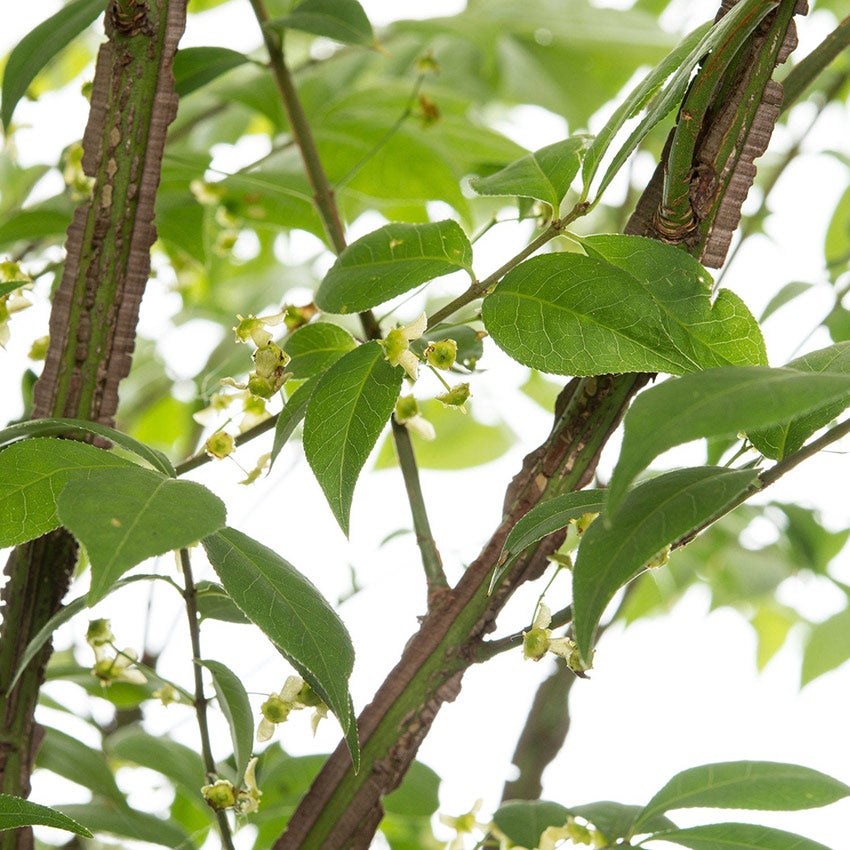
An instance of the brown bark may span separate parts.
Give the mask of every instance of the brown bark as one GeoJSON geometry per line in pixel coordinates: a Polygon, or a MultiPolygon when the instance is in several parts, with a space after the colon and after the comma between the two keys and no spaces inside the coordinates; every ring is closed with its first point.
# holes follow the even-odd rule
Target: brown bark
{"type": "MultiPolygon", "coordinates": [[[[118,404],[117,384],[129,371],[139,305],[150,269],[150,248],[154,239],[153,212],[167,127],[177,113],[171,68],[173,57],[185,24],[185,0],[155,0],[135,5],[132,27],[117,0],[112,0],[106,12],[108,40],[98,54],[90,115],[84,138],[84,169],[96,180],[91,200],[77,211],[68,233],[66,265],[50,319],[51,342],[43,374],[35,388],[35,417],[62,416],[111,423],[118,404]]],[[[76,562],[76,545],[71,537],[61,529],[14,551],[6,566],[7,583],[2,596],[4,619],[0,652],[0,787],[1,791],[26,797],[40,734],[33,715],[52,646],[48,641],[11,689],[11,680],[31,639],[59,609],[76,562]]],[[[2,832],[0,848],[22,850],[32,847],[31,829],[2,832]]]]}

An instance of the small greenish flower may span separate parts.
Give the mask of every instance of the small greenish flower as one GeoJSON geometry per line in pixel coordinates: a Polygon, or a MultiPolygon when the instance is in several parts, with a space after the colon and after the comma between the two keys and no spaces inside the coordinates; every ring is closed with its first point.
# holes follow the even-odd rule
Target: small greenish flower
{"type": "Polygon", "coordinates": [[[239,425],[239,432],[243,433],[268,418],[270,414],[267,409],[266,400],[258,396],[246,393],[243,398],[243,415],[239,425]]]}
{"type": "Polygon", "coordinates": [[[385,359],[393,366],[401,366],[412,382],[416,380],[418,372],[419,359],[409,346],[410,342],[421,337],[427,327],[427,315],[423,312],[414,322],[409,325],[390,330],[384,339],[379,341],[384,350],[385,359]]]}
{"type": "Polygon", "coordinates": [[[219,811],[234,807],[237,800],[237,792],[232,783],[225,779],[218,779],[214,783],[202,786],[201,791],[202,797],[210,808],[219,811]]]}
{"type": "Polygon", "coordinates": [[[471,395],[468,383],[460,383],[446,393],[436,396],[436,399],[445,405],[456,408],[463,413],[467,413],[465,405],[471,395]]]}
{"type": "Polygon", "coordinates": [[[259,802],[263,792],[259,790],[256,780],[255,771],[258,758],[254,757],[248,763],[246,767],[243,782],[243,788],[238,792],[234,807],[234,811],[239,815],[245,815],[257,812],[259,808],[259,802]]]}
{"type": "Polygon", "coordinates": [[[304,684],[303,680],[297,676],[289,676],[278,694],[271,694],[261,706],[262,717],[257,729],[257,740],[263,743],[272,737],[276,725],[286,721],[291,711],[300,707],[296,702],[299,693],[304,684]]]}
{"type": "Polygon", "coordinates": [[[464,850],[465,844],[465,836],[477,831],[483,831],[487,830],[487,824],[477,821],[477,815],[484,801],[478,799],[470,811],[458,816],[439,815],[440,822],[450,828],[455,830],[455,836],[448,844],[446,850],[464,850]]]}
{"type": "Polygon", "coordinates": [[[419,413],[418,403],[413,395],[399,397],[395,409],[395,418],[398,423],[404,425],[411,431],[418,434],[422,438],[429,441],[434,439],[436,435],[433,425],[419,413]]]}
{"type": "Polygon", "coordinates": [[[153,697],[159,699],[162,705],[167,707],[168,705],[181,702],[181,697],[179,691],[170,684],[166,683],[162,686],[151,693],[153,697]]]}
{"type": "Polygon", "coordinates": [[[424,353],[427,362],[432,366],[444,370],[450,370],[456,361],[458,347],[457,342],[453,339],[444,339],[429,344],[424,353]]]}
{"type": "Polygon", "coordinates": [[[289,676],[279,694],[271,694],[261,707],[262,718],[257,728],[257,740],[263,742],[269,740],[273,733],[275,725],[286,721],[293,710],[299,710],[305,708],[313,708],[312,728],[315,733],[318,724],[328,713],[328,708],[315,691],[298,676],[289,676]]]}
{"type": "Polygon", "coordinates": [[[248,389],[251,394],[263,398],[269,398],[281,388],[289,376],[284,370],[291,357],[278,345],[273,342],[268,342],[255,351],[252,358],[256,369],[249,375],[248,384],[248,389]]]}
{"type": "Polygon", "coordinates": [[[218,459],[222,459],[230,455],[235,450],[235,441],[233,436],[228,433],[223,431],[219,431],[209,437],[204,445],[205,452],[211,456],[218,459]]]}
{"type": "Polygon", "coordinates": [[[553,638],[549,627],[552,618],[550,608],[541,602],[530,630],[523,633],[523,650],[525,658],[536,661],[540,660],[549,652],[564,658],[572,671],[583,677],[589,666],[583,664],[577,645],[573,640],[567,637],[553,638]]]}
{"type": "Polygon", "coordinates": [[[278,313],[265,316],[257,317],[251,314],[247,318],[237,314],[238,324],[234,329],[236,342],[247,343],[250,339],[258,349],[268,345],[272,340],[272,333],[268,331],[266,327],[273,327],[285,322],[287,317],[287,307],[278,313]]]}
{"type": "Polygon", "coordinates": [[[106,656],[101,647],[94,647],[96,658],[96,662],[91,671],[94,676],[100,680],[103,687],[107,687],[115,682],[125,682],[133,684],[144,684],[147,680],[144,674],[133,666],[138,659],[137,653],[132,648],[126,648],[118,653],[113,657],[106,656]]]}

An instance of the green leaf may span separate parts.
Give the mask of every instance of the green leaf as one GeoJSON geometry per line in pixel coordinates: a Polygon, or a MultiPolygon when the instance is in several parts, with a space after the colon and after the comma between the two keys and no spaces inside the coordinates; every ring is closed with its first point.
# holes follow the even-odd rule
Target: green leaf
{"type": "Polygon", "coordinates": [[[296,29],[345,43],[366,46],[372,46],[375,42],[373,31],[365,11],[357,0],[303,0],[287,15],[270,21],[266,26],[276,29],[296,29]]]}
{"type": "Polygon", "coordinates": [[[603,177],[597,190],[597,197],[601,195],[636,147],[660,121],[681,103],[695,66],[707,53],[721,44],[740,29],[742,20],[751,14],[754,8],[761,6],[761,13],[753,16],[748,25],[752,30],[772,6],[760,0],[741,0],[713,26],[699,28],[693,32],[644,79],[615,113],[597,137],[597,142],[585,158],[583,180],[587,192],[602,157],[616,134],[626,121],[647,106],[647,113],[614,156],[603,177]],[[669,83],[659,91],[661,84],[670,76],[669,83]]]}
{"type": "MultiPolygon", "coordinates": [[[[516,523],[510,531],[504,543],[501,561],[507,561],[547,535],[565,528],[571,519],[577,518],[586,513],[599,513],[605,506],[605,495],[603,490],[587,490],[563,494],[537,504],[516,523]]],[[[501,571],[497,571],[494,582],[498,580],[501,571]]]]}
{"type": "MultiPolygon", "coordinates": [[[[421,413],[434,427],[437,435],[435,440],[428,441],[412,431],[411,435],[418,467],[425,469],[460,470],[484,464],[503,456],[515,442],[516,436],[506,423],[498,421],[492,424],[485,424],[431,399],[419,405],[421,413]]],[[[375,461],[375,469],[383,469],[396,466],[398,462],[392,436],[388,434],[375,461]]]]}
{"type": "MultiPolygon", "coordinates": [[[[633,825],[642,811],[643,807],[607,801],[601,801],[572,807],[571,811],[573,815],[584,818],[600,831],[605,838],[607,844],[613,845],[617,838],[629,838],[633,833],[633,825]]],[[[644,826],[646,831],[656,831],[664,829],[673,829],[677,826],[670,820],[664,816],[656,816],[644,826]]]]}
{"type": "Polygon", "coordinates": [[[527,155],[490,176],[473,178],[469,184],[478,194],[492,196],[515,196],[528,197],[548,203],[557,214],[559,207],[580,167],[582,154],[588,143],[587,137],[579,136],[547,146],[527,155]]]}
{"type": "Polygon", "coordinates": [[[610,521],[597,520],[584,532],[573,569],[573,599],[575,636],[583,657],[589,661],[595,629],[608,604],[620,588],[647,568],[647,563],[668,544],[685,535],[722,510],[758,479],[753,470],[737,470],[715,467],[702,467],[673,471],[643,483],[630,492],[619,510],[610,521]]]}
{"type": "Polygon", "coordinates": [[[703,266],[690,255],[676,247],[643,237],[616,235],[597,235],[581,240],[587,253],[623,269],[640,282],[654,296],[665,316],[665,327],[675,347],[686,353],[687,360],[697,362],[702,369],[725,365],[768,365],[764,340],[758,323],[738,296],[729,290],[720,289],[711,302],[712,278],[703,266]]]}
{"type": "Polygon", "coordinates": [[[304,384],[292,393],[281,411],[275,424],[275,431],[271,456],[273,464],[281,450],[305,416],[307,407],[318,384],[317,379],[304,384]]]}
{"type": "Polygon", "coordinates": [[[662,371],[677,374],[728,364],[750,364],[764,362],[764,347],[757,324],[737,296],[723,290],[711,304],[709,275],[692,257],[674,247],[640,237],[604,236],[584,240],[592,257],[573,253],[548,254],[529,259],[507,274],[497,289],[483,300],[482,319],[495,342],[517,361],[545,372],[576,376],[616,372],[662,371]]]}
{"type": "Polygon", "coordinates": [[[245,769],[251,757],[253,749],[254,723],[249,699],[240,679],[222,663],[212,660],[199,661],[213,675],[213,683],[220,707],[228,723],[231,735],[236,766],[236,786],[240,786],[244,777],[245,769]]]}
{"type": "Polygon", "coordinates": [[[98,435],[124,448],[164,474],[172,477],[176,476],[173,464],[163,453],[113,428],[98,423],[81,420],[60,418],[46,418],[19,423],[0,430],[0,446],[12,443],[27,437],[72,436],[98,435]]]}
{"type": "MultiPolygon", "coordinates": [[[[583,180],[585,192],[589,190],[600,163],[616,135],[628,120],[638,114],[650,101],[670,75],[675,72],[685,80],[689,77],[690,71],[705,52],[698,53],[710,25],[705,24],[686,36],[631,92],[596,136],[588,150],[583,163],[583,180]]],[[[674,92],[680,95],[684,93],[683,85],[675,76],[666,98],[655,101],[639,128],[618,153],[617,160],[624,161],[650,130],[674,108],[674,92]]],[[[600,195],[621,163],[612,164],[613,171],[607,175],[598,193],[600,195]]]]}
{"type": "Polygon", "coordinates": [[[18,242],[25,241],[29,243],[35,240],[45,240],[58,241],[64,238],[71,219],[70,213],[59,209],[43,208],[37,208],[17,211],[9,215],[0,225],[0,245],[7,249],[18,242]]]}
{"type": "Polygon", "coordinates": [[[321,378],[307,406],[303,439],[305,454],[336,518],[344,532],[348,535],[351,504],[358,476],[392,412],[399,393],[403,375],[402,369],[391,366],[384,357],[383,348],[376,342],[368,342],[360,346],[337,361],[321,378]]]}
{"type": "Polygon", "coordinates": [[[136,467],[118,470],[95,470],[85,477],[72,478],[60,494],[57,505],[62,524],[85,546],[91,563],[92,581],[88,596],[89,604],[93,605],[107,594],[116,580],[127,570],[148,558],[190,545],[222,527],[226,520],[226,510],[221,500],[204,487],[194,482],[174,480],[152,471],[136,467]]]}
{"type": "Polygon", "coordinates": [[[0,794],[0,831],[26,826],[39,825],[63,829],[88,838],[92,838],[92,833],[78,822],[56,810],[7,794],[0,794]]]}
{"type": "MultiPolygon", "coordinates": [[[[773,459],[781,459],[798,450],[811,435],[834,420],[850,403],[850,391],[846,396],[830,403],[818,407],[777,427],[748,433],[748,437],[756,448],[766,456],[773,459]]],[[[841,342],[834,345],[807,354],[788,363],[785,368],[814,373],[829,372],[837,374],[850,374],[850,342],[841,342]]]]}
{"type": "Polygon", "coordinates": [[[286,367],[286,371],[291,373],[295,380],[307,379],[325,371],[342,356],[355,348],[357,344],[351,334],[337,325],[325,322],[316,322],[297,329],[286,339],[283,349],[291,358],[286,367]]]}
{"type": "Polygon", "coordinates": [[[135,466],[129,461],[114,454],[77,441],[42,438],[35,438],[17,442],[0,452],[0,546],[12,546],[48,533],[60,525],[56,504],[56,497],[70,480],[78,480],[108,467],[128,471],[135,466]]]}
{"type": "MultiPolygon", "coordinates": [[[[1,298],[23,287],[29,287],[33,282],[29,280],[14,280],[0,283],[0,298],[1,298]]],[[[20,798],[12,798],[16,800],[20,798]]]]}
{"type": "Polygon", "coordinates": [[[1,120],[7,132],[17,104],[39,72],[80,33],[98,17],[106,6],[106,0],[74,0],[49,18],[38,25],[19,42],[10,53],[3,72],[1,120]]]}
{"type": "Polygon", "coordinates": [[[166,736],[153,735],[134,725],[117,730],[106,739],[105,748],[110,758],[132,763],[155,771],[167,777],[172,783],[192,792],[199,797],[201,787],[206,781],[204,764],[200,755],[190,748],[166,736]]]}
{"type": "Polygon", "coordinates": [[[181,98],[206,85],[223,74],[250,61],[246,55],[228,48],[212,46],[181,48],[175,55],[173,66],[176,92],[181,98]]]}
{"type": "Polygon", "coordinates": [[[822,622],[812,625],[804,647],[801,675],[801,686],[805,685],[822,675],[844,664],[850,657],[850,608],[845,608],[822,622]]]}
{"type": "Polygon", "coordinates": [[[757,646],[756,661],[758,672],[762,671],[774,656],[784,645],[791,628],[800,619],[792,609],[780,606],[771,598],[758,607],[755,613],[750,619],[750,623],[755,631],[758,641],[757,646]]]}
{"type": "Polygon", "coordinates": [[[229,622],[245,624],[250,622],[219,583],[207,581],[201,581],[196,584],[196,598],[198,611],[202,619],[214,619],[229,622]]]}
{"type": "Polygon", "coordinates": [[[493,823],[512,843],[529,848],[537,847],[543,832],[549,826],[564,826],[571,811],[557,803],[536,800],[534,801],[512,801],[502,804],[493,816],[493,823]]]}
{"type": "Polygon", "coordinates": [[[446,220],[438,222],[419,224],[392,223],[384,226],[355,241],[342,252],[323,280],[316,294],[315,301],[322,310],[335,313],[361,312],[383,303],[437,277],[464,269],[472,276],[472,248],[466,235],[456,221],[446,220]]]}
{"type": "Polygon", "coordinates": [[[850,187],[843,194],[839,200],[834,211],[827,230],[824,247],[825,261],[828,267],[842,268],[850,258],[850,187]]]}
{"type": "Polygon", "coordinates": [[[428,817],[435,813],[439,807],[439,795],[440,777],[436,772],[422,762],[414,761],[405,775],[400,786],[394,791],[385,797],[382,802],[386,813],[401,815],[409,817],[428,817]]]}
{"type": "Polygon", "coordinates": [[[646,805],[635,827],[646,822],[650,817],[672,810],[691,807],[748,809],[770,811],[795,811],[825,806],[850,795],[850,787],[818,771],[798,765],[758,761],[740,761],[705,765],[688,769],[674,776],[646,805]]]}
{"type": "MultiPolygon", "coordinates": [[[[43,742],[39,750],[36,761],[38,767],[49,770],[91,791],[95,794],[124,806],[126,801],[123,794],[119,789],[103,753],[89,747],[82,742],[54,728],[48,728],[43,742]]],[[[91,823],[92,830],[97,828],[91,823]]]]}
{"type": "Polygon", "coordinates": [[[694,850],[831,850],[824,845],[801,836],[773,828],[751,824],[737,823],[719,823],[658,833],[653,839],[676,843],[694,850]]]}
{"type": "Polygon", "coordinates": [[[813,285],[809,283],[798,281],[793,281],[784,285],[770,300],[763,310],[758,322],[762,323],[782,307],[811,289],[813,285]]]}
{"type": "Polygon", "coordinates": [[[850,377],[827,373],[815,374],[788,369],[774,369],[763,367],[725,367],[695,373],[676,379],[670,379],[640,394],[624,418],[624,436],[620,457],[610,482],[608,501],[609,514],[613,515],[631,482],[656,456],[673,447],[700,438],[729,435],[779,424],[844,397],[850,389],[850,377]]]}
{"type": "Polygon", "coordinates": [[[126,806],[119,806],[111,802],[96,800],[90,803],[63,806],[64,810],[75,817],[85,821],[96,833],[108,833],[138,841],[144,841],[170,848],[188,848],[193,846],[193,841],[182,828],[172,822],[164,820],[152,814],[133,810],[126,806]]]}
{"type": "Polygon", "coordinates": [[[249,537],[230,527],[204,539],[203,544],[212,565],[230,596],[244,612],[266,635],[335,713],[344,731],[355,765],[360,761],[355,720],[347,683],[353,667],[354,653],[350,638],[339,617],[310,581],[276,553],[249,537]]]}

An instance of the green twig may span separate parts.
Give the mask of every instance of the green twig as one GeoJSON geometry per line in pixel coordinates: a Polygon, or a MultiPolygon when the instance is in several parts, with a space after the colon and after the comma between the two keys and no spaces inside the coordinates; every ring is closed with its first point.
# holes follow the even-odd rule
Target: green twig
{"type": "Polygon", "coordinates": [[[747,501],[754,495],[774,483],[802,462],[815,455],[828,446],[850,433],[850,418],[825,432],[822,436],[805,445],[758,475],[757,480],[736,496],[728,503],[703,521],[698,528],[694,529],[671,544],[671,549],[681,548],[692,540],[700,533],[737,507],[747,501]]]}
{"type": "Polygon", "coordinates": [[[554,238],[562,233],[568,225],[587,212],[588,204],[577,204],[565,217],[553,220],[543,231],[508,261],[482,281],[475,281],[466,291],[433,314],[429,319],[428,327],[432,328],[468,304],[486,294],[510,271],[554,238]]]}
{"type": "MultiPolygon", "coordinates": [[[[196,598],[196,592],[188,549],[182,548],[180,552],[180,562],[185,584],[183,595],[185,602],[189,626],[193,660],[194,688],[194,702],[201,743],[202,757],[208,778],[212,780],[217,774],[215,762],[212,754],[207,716],[207,704],[202,677],[199,620],[196,598]]],[[[226,850],[235,850],[229,823],[225,811],[217,810],[216,817],[223,844],[226,850]]]]}
{"type": "MultiPolygon", "coordinates": [[[[338,255],[346,248],[346,241],[333,191],[328,180],[308,121],[284,57],[282,36],[269,27],[270,18],[263,0],[249,0],[261,29],[269,57],[271,69],[289,122],[293,137],[298,147],[304,166],[306,175],[314,193],[314,201],[334,251],[338,255]]],[[[358,314],[368,339],[377,339],[381,337],[380,328],[371,310],[358,314]]]]}
{"type": "Polygon", "coordinates": [[[693,83],[683,103],[675,129],[664,176],[662,200],[654,223],[659,232],[672,238],[677,238],[692,231],[695,225],[691,196],[691,185],[694,174],[695,153],[707,113],[714,102],[717,90],[739,50],[746,42],[754,29],[770,9],[763,4],[753,8],[730,34],[728,39],[711,53],[693,83]]]}
{"type": "Polygon", "coordinates": [[[392,429],[398,458],[404,481],[411,510],[414,528],[428,585],[428,596],[430,600],[443,589],[449,587],[442,566],[442,561],[432,534],[419,479],[418,470],[408,429],[392,418],[392,429]]]}
{"type": "Polygon", "coordinates": [[[793,68],[782,82],[784,95],[783,110],[788,108],[800,98],[812,83],[850,44],[850,15],[842,20],[836,29],[825,38],[823,42],[793,68]]]}

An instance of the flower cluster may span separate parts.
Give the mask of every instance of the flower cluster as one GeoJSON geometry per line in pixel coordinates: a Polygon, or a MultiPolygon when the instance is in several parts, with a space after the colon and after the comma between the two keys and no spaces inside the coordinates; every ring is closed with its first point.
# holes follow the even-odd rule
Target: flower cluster
{"type": "Polygon", "coordinates": [[[86,640],[92,648],[95,656],[95,663],[92,668],[92,675],[99,679],[103,687],[107,687],[113,683],[120,681],[136,684],[144,684],[147,680],[144,674],[134,666],[138,659],[137,653],[130,647],[120,651],[114,649],[114,638],[109,619],[98,619],[90,621],[86,636],[86,640]]]}
{"type": "Polygon", "coordinates": [[[315,734],[319,722],[328,715],[328,707],[308,684],[297,676],[289,676],[284,684],[283,688],[276,694],[270,694],[268,698],[261,706],[262,717],[257,729],[257,740],[261,742],[269,740],[273,736],[275,726],[286,721],[293,710],[298,710],[311,707],[314,711],[311,721],[312,729],[315,734]]]}
{"type": "MultiPolygon", "coordinates": [[[[412,384],[417,380],[421,359],[411,348],[410,343],[422,337],[427,328],[427,316],[423,312],[413,323],[390,330],[384,339],[379,341],[384,351],[385,359],[393,366],[401,366],[412,384]]],[[[413,394],[400,397],[395,410],[395,420],[427,441],[435,438],[434,426],[419,413],[418,404],[413,394]]],[[[456,340],[446,338],[434,341],[428,344],[423,353],[424,362],[437,374],[436,370],[450,371],[456,362],[458,348],[456,340]]],[[[435,397],[441,403],[466,413],[465,404],[470,397],[469,383],[463,383],[451,387],[440,377],[446,392],[435,397]]]]}

